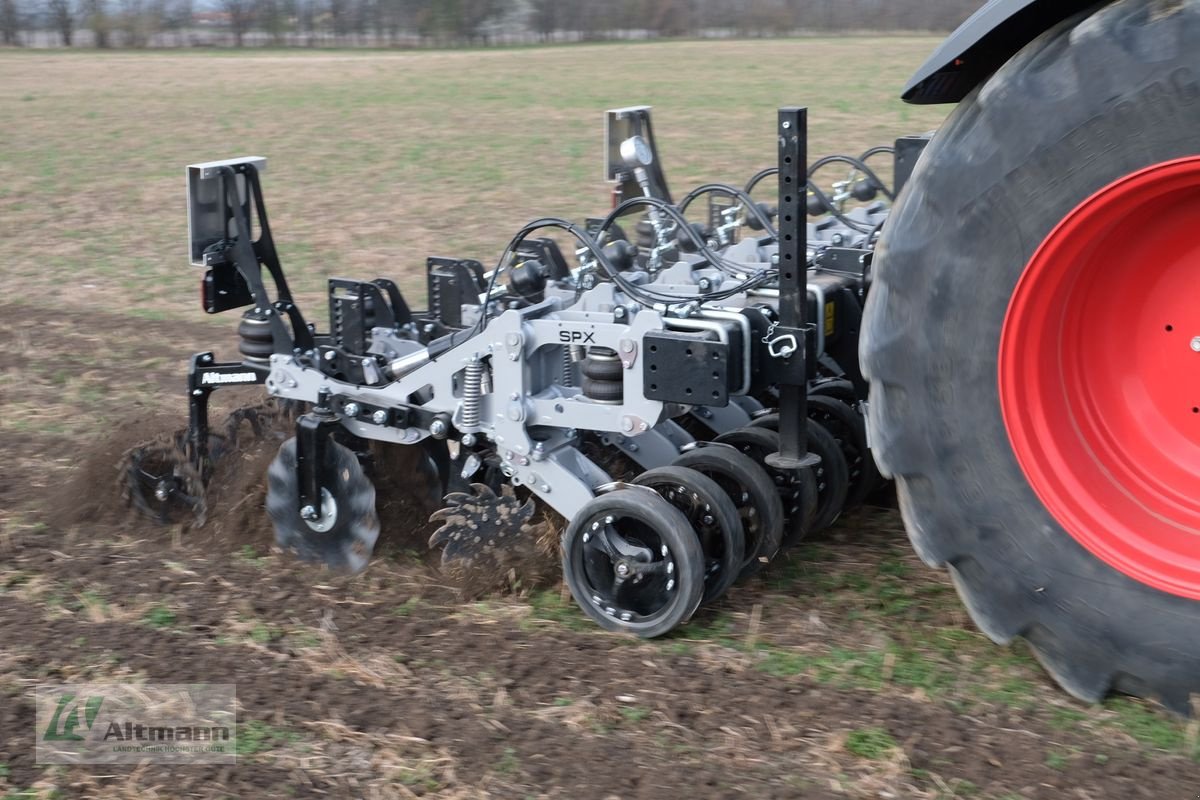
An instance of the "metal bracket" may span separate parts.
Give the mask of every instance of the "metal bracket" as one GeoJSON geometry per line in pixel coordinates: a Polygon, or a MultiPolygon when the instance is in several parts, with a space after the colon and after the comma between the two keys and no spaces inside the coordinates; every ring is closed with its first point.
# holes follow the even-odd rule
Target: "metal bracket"
{"type": "Polygon", "coordinates": [[[201,471],[208,456],[208,415],[209,397],[214,390],[223,386],[247,385],[265,383],[270,369],[264,365],[257,365],[238,362],[216,362],[211,351],[193,354],[189,362],[187,385],[189,409],[189,424],[187,436],[187,448],[189,460],[194,467],[201,471]]]}
{"type": "Polygon", "coordinates": [[[330,459],[326,456],[330,433],[341,421],[331,408],[330,395],[326,389],[319,393],[317,403],[310,413],[302,415],[296,422],[296,466],[298,493],[298,510],[305,519],[315,519],[322,502],[322,487],[333,486],[336,478],[329,470],[330,459]]]}

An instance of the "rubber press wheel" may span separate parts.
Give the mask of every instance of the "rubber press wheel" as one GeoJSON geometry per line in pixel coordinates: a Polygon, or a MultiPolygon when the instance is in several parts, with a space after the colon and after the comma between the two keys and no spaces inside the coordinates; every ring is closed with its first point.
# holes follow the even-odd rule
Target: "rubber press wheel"
{"type": "Polygon", "coordinates": [[[680,454],[673,465],[692,469],[711,478],[728,494],[737,508],[741,519],[744,538],[744,559],[738,577],[748,577],[756,573],[775,556],[781,545],[784,522],[784,509],[773,481],[763,467],[733,447],[725,444],[704,443],[680,454]]]}
{"type": "MultiPolygon", "coordinates": [[[[805,527],[801,534],[790,528],[786,545],[793,545],[806,535],[829,527],[843,511],[849,488],[849,469],[846,457],[837,440],[819,421],[809,418],[806,429],[806,449],[819,458],[818,462],[806,471],[815,483],[816,493],[815,501],[806,517],[805,527]]],[[[778,443],[778,435],[775,428],[767,429],[768,424],[778,425],[778,414],[761,417],[753,421],[748,430],[765,429],[775,435],[774,441],[778,443]]]]}
{"type": "Polygon", "coordinates": [[[650,488],[633,486],[603,494],[588,502],[573,518],[563,536],[563,568],[566,584],[583,612],[606,630],[630,633],[646,639],[662,635],[687,621],[699,606],[704,588],[704,557],[700,541],[683,513],[650,488]]]}
{"type": "Polygon", "coordinates": [[[880,485],[880,476],[867,445],[865,420],[861,413],[839,398],[822,394],[813,394],[808,397],[807,405],[809,417],[819,424],[832,435],[843,455],[848,469],[848,488],[843,507],[846,511],[860,507],[867,496],[880,485]]]}
{"type": "Polygon", "coordinates": [[[713,479],[692,469],[676,466],[666,466],[649,470],[634,478],[634,484],[651,488],[685,515],[699,539],[705,560],[703,603],[708,603],[724,594],[738,576],[745,559],[744,555],[745,545],[741,519],[733,501],[713,479]]]}
{"type": "Polygon", "coordinates": [[[971,616],[998,643],[1024,636],[1054,679],[1075,696],[1094,702],[1113,690],[1157,698],[1185,714],[1200,685],[1200,252],[1195,233],[1200,214],[1200,4],[1123,0],[1070,19],[1029,44],[957,107],[927,149],[885,227],[865,314],[861,358],[871,385],[869,424],[880,470],[895,477],[909,536],[924,561],[948,567],[971,616]]]}
{"type": "Polygon", "coordinates": [[[801,540],[812,530],[819,503],[818,482],[812,469],[790,470],[773,469],[765,460],[771,455],[780,451],[779,435],[775,430],[755,423],[773,416],[777,419],[778,413],[759,416],[750,425],[721,434],[713,441],[732,446],[748,456],[765,470],[775,484],[784,509],[784,528],[781,543],[781,547],[789,547],[801,540]]]}

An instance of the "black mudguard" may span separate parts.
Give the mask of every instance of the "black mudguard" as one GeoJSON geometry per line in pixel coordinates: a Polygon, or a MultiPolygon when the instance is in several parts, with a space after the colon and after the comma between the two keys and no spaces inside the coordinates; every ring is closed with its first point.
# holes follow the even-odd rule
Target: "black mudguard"
{"type": "Polygon", "coordinates": [[[989,0],[937,48],[906,85],[902,97],[906,102],[917,104],[933,104],[958,102],[1023,47],[1049,28],[1077,13],[1106,3],[1093,0],[989,0]]]}

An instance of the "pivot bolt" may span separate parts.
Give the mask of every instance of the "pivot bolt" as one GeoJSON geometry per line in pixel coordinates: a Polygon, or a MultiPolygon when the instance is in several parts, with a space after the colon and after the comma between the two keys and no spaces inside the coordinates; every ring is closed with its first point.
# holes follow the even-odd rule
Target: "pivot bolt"
{"type": "Polygon", "coordinates": [[[371,417],[373,424],[382,425],[386,424],[388,416],[386,411],[382,410],[376,410],[371,417]]]}
{"type": "Polygon", "coordinates": [[[445,437],[448,431],[448,427],[444,421],[440,419],[436,419],[431,422],[429,429],[431,435],[436,438],[440,438],[445,437]]]}
{"type": "Polygon", "coordinates": [[[300,509],[301,518],[308,520],[314,520],[318,518],[318,513],[313,505],[306,505],[300,509]]]}
{"type": "Polygon", "coordinates": [[[616,567],[616,574],[621,577],[626,577],[629,573],[629,568],[627,564],[623,563],[619,563],[616,567]]]}
{"type": "Polygon", "coordinates": [[[472,433],[465,433],[461,438],[461,445],[468,447],[473,447],[477,441],[477,437],[472,433]]]}
{"type": "Polygon", "coordinates": [[[358,403],[354,402],[349,402],[343,405],[343,414],[348,417],[357,417],[361,409],[358,403]]]}
{"type": "Polygon", "coordinates": [[[1196,352],[1200,352],[1200,336],[1196,336],[1191,339],[1190,344],[1191,349],[1196,352]]]}

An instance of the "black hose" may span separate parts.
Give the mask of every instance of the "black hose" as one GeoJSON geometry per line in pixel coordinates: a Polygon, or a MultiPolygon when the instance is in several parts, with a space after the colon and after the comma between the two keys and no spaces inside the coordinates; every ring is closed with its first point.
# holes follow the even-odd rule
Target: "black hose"
{"type": "Polygon", "coordinates": [[[716,183],[709,183],[697,187],[690,192],[677,204],[677,208],[681,214],[685,213],[688,206],[697,198],[707,193],[723,193],[736,198],[746,205],[748,209],[762,225],[765,232],[774,238],[777,234],[769,218],[750,197],[748,193],[731,185],[716,183]]]}

